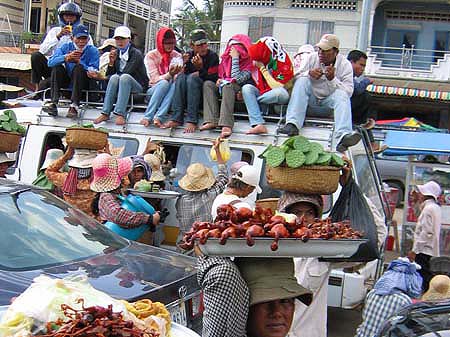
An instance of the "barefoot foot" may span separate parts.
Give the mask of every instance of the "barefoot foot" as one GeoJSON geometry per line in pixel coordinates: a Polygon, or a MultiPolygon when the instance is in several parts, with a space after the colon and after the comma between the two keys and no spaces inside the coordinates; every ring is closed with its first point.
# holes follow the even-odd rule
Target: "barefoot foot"
{"type": "Polygon", "coordinates": [[[198,126],[194,123],[192,123],[188,122],[187,124],[186,122],[186,125],[184,129],[184,133],[194,133],[197,127],[198,126]]]}
{"type": "Polygon", "coordinates": [[[225,138],[229,137],[232,133],[232,129],[229,127],[222,127],[221,136],[221,138],[225,138]]]}
{"type": "Polygon", "coordinates": [[[116,117],[115,124],[118,125],[124,125],[126,122],[125,118],[123,116],[119,115],[116,117]]]}
{"type": "Polygon", "coordinates": [[[214,129],[217,127],[217,124],[213,123],[205,123],[198,129],[201,131],[207,130],[214,129]]]}
{"type": "Polygon", "coordinates": [[[100,116],[95,119],[93,123],[96,124],[98,124],[104,121],[107,121],[109,118],[110,117],[105,114],[101,114],[100,116]]]}
{"type": "Polygon", "coordinates": [[[153,123],[156,127],[161,128],[163,125],[161,121],[157,118],[154,118],[153,123]]]}
{"type": "Polygon", "coordinates": [[[146,127],[148,127],[150,125],[150,121],[148,119],[144,118],[140,121],[140,125],[141,124],[146,127]]]}
{"type": "Polygon", "coordinates": [[[267,129],[263,124],[259,124],[247,131],[246,130],[246,134],[258,134],[267,133],[267,129]]]}
{"type": "Polygon", "coordinates": [[[182,125],[180,124],[182,123],[180,123],[176,121],[168,121],[166,124],[165,122],[161,128],[175,128],[182,125]]]}

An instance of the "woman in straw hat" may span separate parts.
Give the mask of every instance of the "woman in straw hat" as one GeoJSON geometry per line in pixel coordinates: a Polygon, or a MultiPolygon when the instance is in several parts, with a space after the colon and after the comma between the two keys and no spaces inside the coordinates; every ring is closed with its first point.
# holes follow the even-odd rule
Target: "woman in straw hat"
{"type": "MultiPolygon", "coordinates": [[[[212,221],[211,212],[212,206],[214,201],[219,194],[223,192],[228,182],[228,175],[227,168],[219,150],[220,139],[214,141],[213,145],[216,153],[218,166],[218,173],[215,178],[211,168],[207,167],[200,163],[196,163],[192,164],[187,168],[186,173],[179,181],[179,186],[186,192],[178,199],[176,204],[177,216],[180,226],[180,230],[178,238],[180,244],[185,233],[190,230],[193,223],[197,221],[212,221]]],[[[182,245],[177,246],[183,249],[182,245]]]]}
{"type": "Polygon", "coordinates": [[[407,255],[411,260],[415,260],[421,267],[420,273],[424,280],[423,285],[423,290],[426,291],[433,275],[430,269],[430,258],[440,256],[440,232],[442,220],[442,215],[440,206],[437,201],[441,193],[441,187],[434,181],[430,181],[422,185],[417,185],[417,190],[421,201],[421,211],[418,218],[414,234],[414,241],[412,251],[407,255]]]}
{"type": "MultiPolygon", "coordinates": [[[[36,178],[32,183],[32,185],[38,186],[49,191],[54,194],[62,198],[63,198],[63,194],[61,188],[57,187],[47,178],[46,174],[46,170],[51,164],[64,155],[64,150],[53,148],[47,151],[44,163],[42,165],[36,178]]],[[[59,171],[63,172],[67,171],[67,167],[65,166],[59,171]]]]}
{"type": "Polygon", "coordinates": [[[424,301],[433,301],[437,300],[450,299],[450,278],[446,275],[437,275],[432,278],[430,282],[428,291],[424,293],[421,299],[424,301]]]}
{"type": "Polygon", "coordinates": [[[105,153],[98,155],[93,162],[93,173],[94,177],[91,185],[91,189],[98,193],[94,201],[93,206],[94,211],[103,221],[110,221],[118,225],[123,228],[128,229],[139,227],[143,225],[148,225],[151,231],[155,229],[155,226],[159,224],[159,213],[157,212],[152,215],[146,213],[129,211],[121,207],[121,202],[119,198],[121,191],[121,185],[122,179],[128,175],[132,168],[132,161],[130,157],[121,158],[117,158],[105,153]]]}

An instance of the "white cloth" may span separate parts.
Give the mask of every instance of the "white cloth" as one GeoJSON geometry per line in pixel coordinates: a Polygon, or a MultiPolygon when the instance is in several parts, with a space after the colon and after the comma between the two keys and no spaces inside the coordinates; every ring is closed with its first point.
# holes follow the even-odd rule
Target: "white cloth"
{"type": "MultiPolygon", "coordinates": [[[[336,59],[334,66],[335,68],[335,77],[329,82],[324,75],[318,80],[311,79],[311,86],[313,95],[319,99],[323,99],[331,95],[337,89],[342,89],[351,97],[354,89],[353,76],[353,69],[351,64],[345,57],[338,53],[336,59]]],[[[309,71],[316,68],[321,68],[318,53],[316,52],[309,56],[305,62],[302,62],[302,66],[297,77],[309,77],[309,71]]]]}
{"type": "Polygon", "coordinates": [[[119,54],[120,62],[120,71],[123,71],[129,59],[129,49],[131,48],[126,48],[128,49],[124,52],[119,51],[121,52],[119,54]]]}
{"type": "Polygon", "coordinates": [[[109,58],[110,52],[105,52],[100,56],[99,65],[99,73],[104,76],[106,76],[106,72],[109,64],[109,58]]]}
{"type": "MultiPolygon", "coordinates": [[[[63,44],[72,41],[71,35],[63,35],[58,41],[57,35],[62,31],[62,27],[58,26],[50,29],[41,45],[40,44],[39,52],[48,58],[53,55],[54,51],[63,44]]],[[[89,36],[88,44],[93,45],[92,38],[89,36]]]]}
{"type": "MultiPolygon", "coordinates": [[[[213,203],[211,211],[212,217],[214,219],[216,218],[217,214],[217,207],[224,204],[229,204],[234,201],[237,200],[241,200],[238,196],[231,194],[227,194],[223,192],[216,197],[213,203]]],[[[237,208],[245,207],[246,208],[253,209],[248,203],[241,201],[239,202],[233,203],[233,206],[237,208]]]]}
{"type": "Polygon", "coordinates": [[[441,208],[434,199],[427,199],[422,205],[422,209],[417,222],[414,234],[414,238],[413,251],[417,254],[421,253],[435,257],[440,256],[439,241],[440,243],[440,232],[442,220],[441,208]]]}

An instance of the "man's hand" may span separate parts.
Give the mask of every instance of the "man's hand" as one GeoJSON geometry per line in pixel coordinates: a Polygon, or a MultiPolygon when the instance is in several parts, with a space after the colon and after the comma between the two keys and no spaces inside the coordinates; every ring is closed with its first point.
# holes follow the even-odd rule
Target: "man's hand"
{"type": "Polygon", "coordinates": [[[371,78],[367,78],[369,79],[369,84],[373,84],[374,82],[375,81],[371,78]]]}
{"type": "Polygon", "coordinates": [[[314,68],[316,69],[312,69],[309,71],[309,75],[312,79],[317,80],[321,78],[323,74],[323,73],[322,69],[318,68],[314,68]]]}
{"type": "Polygon", "coordinates": [[[196,54],[192,59],[192,63],[197,70],[199,70],[203,68],[203,60],[199,54],[196,54]]]}
{"type": "Polygon", "coordinates": [[[169,69],[169,75],[170,73],[171,77],[173,77],[180,72],[183,68],[183,66],[179,65],[172,65],[169,69]]]}
{"type": "Polygon", "coordinates": [[[342,158],[345,163],[346,164],[342,167],[342,171],[339,180],[341,186],[345,186],[351,176],[352,170],[352,163],[350,159],[345,156],[342,157],[342,158]]]}
{"type": "Polygon", "coordinates": [[[117,51],[116,49],[112,49],[110,52],[109,57],[109,64],[110,66],[114,65],[115,62],[117,58],[117,51]]]}
{"type": "Polygon", "coordinates": [[[185,64],[189,61],[190,57],[190,54],[189,53],[185,53],[182,55],[183,61],[184,65],[185,64]]]}
{"type": "Polygon", "coordinates": [[[74,63],[78,63],[81,57],[81,51],[78,51],[76,50],[71,52],[67,54],[66,53],[64,60],[67,62],[74,63]]]}
{"type": "Polygon", "coordinates": [[[325,75],[327,79],[327,80],[332,81],[334,79],[335,75],[335,67],[330,65],[331,66],[326,66],[325,71],[325,75]]]}
{"type": "Polygon", "coordinates": [[[219,78],[216,82],[216,87],[220,87],[220,85],[222,81],[223,80],[219,78]]]}
{"type": "Polygon", "coordinates": [[[95,71],[87,71],[87,76],[92,79],[98,80],[102,80],[103,79],[99,72],[95,71]]]}
{"type": "Polygon", "coordinates": [[[64,27],[63,27],[61,31],[57,34],[57,39],[59,40],[62,36],[66,35],[70,35],[71,33],[71,29],[66,26],[64,27]]]}
{"type": "Polygon", "coordinates": [[[239,57],[240,55],[239,51],[238,51],[233,45],[230,49],[229,55],[233,58],[239,57]]]}

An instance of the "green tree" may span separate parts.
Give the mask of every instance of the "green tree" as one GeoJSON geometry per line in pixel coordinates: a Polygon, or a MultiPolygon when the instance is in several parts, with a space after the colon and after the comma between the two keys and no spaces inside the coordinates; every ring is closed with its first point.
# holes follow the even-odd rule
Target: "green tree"
{"type": "Polygon", "coordinates": [[[192,30],[197,29],[201,29],[205,30],[211,42],[220,42],[221,24],[224,0],[204,0],[202,5],[198,7],[190,0],[184,0],[182,6],[178,8],[178,12],[172,22],[173,23],[173,27],[180,42],[182,48],[189,48],[189,37],[192,30]]]}

